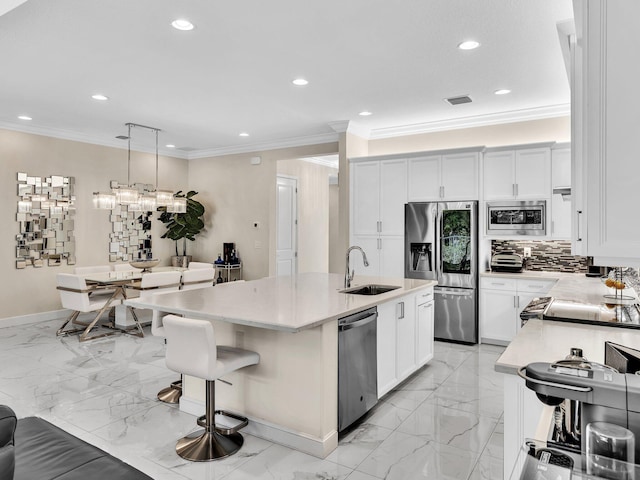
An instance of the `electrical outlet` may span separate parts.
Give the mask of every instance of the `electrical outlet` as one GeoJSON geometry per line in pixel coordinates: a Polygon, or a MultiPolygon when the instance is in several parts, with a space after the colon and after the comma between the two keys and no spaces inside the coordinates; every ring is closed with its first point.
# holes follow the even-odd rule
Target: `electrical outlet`
{"type": "Polygon", "coordinates": [[[524,257],[526,258],[530,258],[531,256],[531,247],[524,247],[524,257]]]}
{"type": "Polygon", "coordinates": [[[258,240],[255,240],[254,243],[254,248],[257,249],[261,249],[262,247],[262,242],[258,240]]]}

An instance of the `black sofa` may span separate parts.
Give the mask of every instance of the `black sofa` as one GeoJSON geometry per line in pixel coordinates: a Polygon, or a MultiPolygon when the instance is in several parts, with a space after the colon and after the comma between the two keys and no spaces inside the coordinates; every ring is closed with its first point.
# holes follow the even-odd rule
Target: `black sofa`
{"type": "Polygon", "coordinates": [[[11,408],[0,404],[0,480],[100,480],[104,479],[115,480],[152,480],[152,478],[103,451],[87,443],[42,419],[35,417],[29,417],[18,420],[11,408]]]}

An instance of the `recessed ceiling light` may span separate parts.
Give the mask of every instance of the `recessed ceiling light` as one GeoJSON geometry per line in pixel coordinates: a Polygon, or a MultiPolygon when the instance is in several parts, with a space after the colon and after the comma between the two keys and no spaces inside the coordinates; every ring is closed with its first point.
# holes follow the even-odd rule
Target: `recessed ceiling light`
{"type": "Polygon", "coordinates": [[[471,40],[469,41],[465,41],[459,44],[458,48],[462,50],[471,50],[476,48],[480,46],[480,43],[476,41],[471,40]]]}
{"type": "Polygon", "coordinates": [[[32,120],[32,117],[30,117],[25,115],[21,115],[17,117],[22,120],[26,120],[28,121],[32,120]]]}
{"type": "Polygon", "coordinates": [[[176,19],[170,24],[175,28],[179,30],[186,31],[188,31],[194,29],[194,25],[189,21],[185,19],[176,19]]]}
{"type": "Polygon", "coordinates": [[[359,115],[362,116],[368,116],[372,115],[372,112],[368,111],[363,111],[359,112],[359,115]]]}
{"type": "Polygon", "coordinates": [[[109,100],[108,99],[108,97],[104,95],[100,94],[95,94],[90,97],[96,100],[103,101],[109,100]]]}
{"type": "Polygon", "coordinates": [[[495,91],[494,94],[499,95],[503,95],[511,93],[511,90],[507,89],[499,89],[495,91]]]}
{"type": "Polygon", "coordinates": [[[309,83],[306,79],[302,78],[297,78],[292,81],[293,84],[299,86],[304,86],[308,84],[309,83]]]}
{"type": "Polygon", "coordinates": [[[245,132],[242,132],[238,135],[241,137],[248,137],[249,135],[249,134],[245,132]]]}
{"type": "Polygon", "coordinates": [[[168,144],[164,146],[167,148],[175,148],[175,145],[171,144],[168,144]]]}

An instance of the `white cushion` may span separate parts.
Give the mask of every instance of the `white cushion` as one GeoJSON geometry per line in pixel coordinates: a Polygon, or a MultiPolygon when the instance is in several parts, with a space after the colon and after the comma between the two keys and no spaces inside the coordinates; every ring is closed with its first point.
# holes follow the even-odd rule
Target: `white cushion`
{"type": "MultiPolygon", "coordinates": [[[[58,273],[56,277],[57,286],[79,291],[59,290],[60,297],[63,308],[83,312],[83,313],[100,310],[108,301],[111,296],[102,295],[90,296],[87,290],[86,282],[83,276],[63,273],[58,273]]],[[[113,306],[120,304],[121,300],[113,300],[110,305],[113,306]]]]}
{"type": "Polygon", "coordinates": [[[190,270],[197,269],[213,269],[214,265],[212,263],[200,262],[190,262],[188,266],[189,271],[190,270]]]}
{"type": "Polygon", "coordinates": [[[208,380],[214,380],[231,372],[241,368],[259,363],[259,354],[255,352],[228,346],[216,346],[213,324],[209,321],[184,318],[173,315],[168,315],[163,318],[163,323],[167,340],[166,363],[168,368],[177,372],[208,380]]]}

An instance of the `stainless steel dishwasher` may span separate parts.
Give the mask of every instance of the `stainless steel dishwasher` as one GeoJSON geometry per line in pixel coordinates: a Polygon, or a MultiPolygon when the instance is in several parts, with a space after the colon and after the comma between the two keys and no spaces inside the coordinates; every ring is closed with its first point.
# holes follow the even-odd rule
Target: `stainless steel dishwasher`
{"type": "Polygon", "coordinates": [[[342,431],[362,416],[377,403],[377,370],[376,335],[377,307],[372,308],[338,320],[338,432],[342,431]]]}

